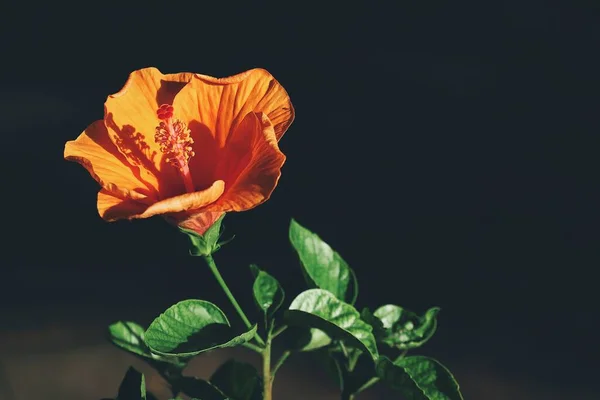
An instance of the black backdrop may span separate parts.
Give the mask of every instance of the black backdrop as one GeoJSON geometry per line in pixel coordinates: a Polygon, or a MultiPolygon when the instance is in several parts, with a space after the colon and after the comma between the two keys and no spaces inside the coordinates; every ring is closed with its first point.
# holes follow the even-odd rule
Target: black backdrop
{"type": "MultiPolygon", "coordinates": [[[[195,296],[224,300],[200,261],[186,256],[186,241],[159,219],[108,224],[98,218],[95,205],[96,184],[79,165],[62,161],[64,142],[74,138],[91,122],[102,117],[104,97],[119,90],[132,70],[153,65],[165,72],[191,71],[224,77],[255,67],[267,68],[288,91],[296,109],[296,120],[279,144],[288,158],[279,186],[269,202],[253,211],[228,216],[225,225],[237,238],[216,256],[232,286],[249,299],[247,264],[257,262],[290,287],[290,296],[301,290],[299,268],[287,242],[287,227],[291,216],[318,233],[344,256],[360,277],[360,306],[394,302],[419,311],[436,304],[442,307],[440,330],[428,349],[442,360],[473,356],[502,373],[563,386],[590,385],[598,356],[595,270],[598,264],[598,70],[599,28],[596,3],[512,0],[500,2],[407,2],[402,6],[371,2],[330,4],[225,2],[133,6],[86,3],[72,5],[24,3],[3,5],[1,90],[3,244],[2,249],[2,308],[35,310],[34,304],[79,304],[92,310],[124,301],[133,309],[147,302],[165,307],[170,301],[195,296]]],[[[40,316],[25,310],[22,319],[2,322],[6,330],[40,316]]]]}

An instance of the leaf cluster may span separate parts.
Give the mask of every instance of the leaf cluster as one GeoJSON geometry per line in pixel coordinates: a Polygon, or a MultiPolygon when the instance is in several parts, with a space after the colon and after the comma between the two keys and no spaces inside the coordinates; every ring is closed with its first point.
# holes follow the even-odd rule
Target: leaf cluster
{"type": "MultiPolygon", "coordinates": [[[[216,305],[206,300],[192,299],[181,301],[165,310],[146,328],[130,321],[119,321],[109,326],[110,339],[117,346],[143,359],[156,369],[170,384],[174,397],[184,394],[198,400],[259,400],[263,398],[262,375],[250,364],[230,360],[217,369],[208,380],[183,375],[183,370],[191,359],[206,352],[228,347],[244,346],[260,352],[264,350],[262,340],[253,342],[262,328],[269,339],[281,339],[285,353],[272,371],[273,376],[290,354],[309,353],[326,369],[339,386],[342,399],[352,399],[361,392],[378,383],[383,383],[409,400],[461,400],[462,396],[456,381],[447,368],[432,358],[407,353],[423,346],[436,333],[439,308],[432,307],[421,315],[394,304],[381,305],[372,311],[367,307],[359,311],[355,305],[358,299],[359,287],[356,275],[344,259],[316,234],[292,220],[289,229],[289,240],[300,262],[307,289],[299,294],[285,307],[285,293],[277,279],[256,265],[250,266],[254,302],[263,319],[243,330],[233,328],[224,312],[216,305]]],[[[152,399],[152,395],[146,391],[144,375],[131,368],[125,376],[117,396],[118,400],[152,399]]],[[[207,252],[217,248],[218,231],[210,231],[208,240],[191,239],[203,245],[202,251],[207,252]]]]}

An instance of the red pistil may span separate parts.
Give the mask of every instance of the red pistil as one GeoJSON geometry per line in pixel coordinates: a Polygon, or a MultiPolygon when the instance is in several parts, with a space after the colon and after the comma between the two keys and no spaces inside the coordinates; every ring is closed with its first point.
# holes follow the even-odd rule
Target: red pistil
{"type": "Polygon", "coordinates": [[[178,169],[182,176],[187,192],[194,192],[194,187],[188,163],[190,158],[195,154],[192,147],[193,140],[190,136],[190,132],[185,123],[177,119],[173,118],[174,110],[173,105],[162,104],[157,111],[157,116],[160,122],[155,131],[155,140],[160,146],[160,151],[166,155],[166,161],[178,169]]]}

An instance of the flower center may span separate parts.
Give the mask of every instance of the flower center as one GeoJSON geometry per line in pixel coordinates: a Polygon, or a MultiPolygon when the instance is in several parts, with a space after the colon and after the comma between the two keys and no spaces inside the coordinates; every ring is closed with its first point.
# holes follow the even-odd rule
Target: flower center
{"type": "Polygon", "coordinates": [[[189,159],[195,155],[192,147],[193,141],[190,135],[190,130],[185,123],[178,119],[173,117],[174,109],[172,105],[162,104],[157,111],[157,116],[160,121],[159,125],[155,128],[155,141],[160,147],[161,152],[166,155],[166,161],[173,166],[178,169],[182,176],[187,192],[194,192],[194,187],[189,167],[189,159]]]}

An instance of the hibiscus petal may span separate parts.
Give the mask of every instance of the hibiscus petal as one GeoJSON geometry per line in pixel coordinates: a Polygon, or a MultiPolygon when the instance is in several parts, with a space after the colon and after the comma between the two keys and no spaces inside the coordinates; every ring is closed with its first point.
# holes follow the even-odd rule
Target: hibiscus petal
{"type": "Polygon", "coordinates": [[[146,218],[160,214],[171,214],[184,212],[190,210],[195,210],[203,208],[215,202],[224,192],[225,186],[225,182],[221,180],[217,180],[208,188],[199,192],[188,193],[163,200],[153,204],[142,213],[134,217],[139,218],[146,218]]]}
{"type": "Polygon", "coordinates": [[[134,164],[154,175],[158,181],[162,199],[185,191],[182,180],[178,175],[177,170],[163,160],[164,156],[160,151],[160,147],[154,140],[155,129],[159,122],[156,112],[160,104],[170,104],[178,93],[194,75],[190,73],[171,74],[165,75],[155,68],[145,68],[131,73],[127,82],[119,92],[108,97],[105,103],[105,123],[109,131],[111,139],[122,153],[134,164]]]}
{"type": "Polygon", "coordinates": [[[285,156],[279,149],[273,125],[266,114],[250,112],[246,115],[228,141],[217,168],[217,176],[226,181],[228,186],[224,194],[215,205],[210,207],[210,211],[241,211],[250,209],[262,203],[268,199],[275,188],[281,175],[281,168],[285,161],[285,156]]]}
{"type": "Polygon", "coordinates": [[[113,221],[121,219],[130,219],[144,212],[149,207],[146,205],[133,199],[120,197],[104,189],[98,193],[97,206],[100,216],[107,221],[113,221]]]}
{"type": "Polygon", "coordinates": [[[103,189],[98,194],[98,211],[101,217],[108,221],[112,221],[123,219],[148,218],[157,215],[162,215],[173,221],[189,217],[188,210],[197,210],[206,207],[213,203],[221,196],[224,191],[224,181],[215,181],[212,186],[202,191],[180,195],[151,204],[143,201],[145,199],[134,199],[122,196],[103,189]]]}
{"type": "Polygon", "coordinates": [[[275,136],[278,141],[292,122],[294,117],[294,110],[288,95],[284,88],[280,85],[270,73],[263,69],[254,69],[228,78],[216,78],[200,74],[196,74],[184,88],[176,96],[173,104],[176,112],[183,119],[189,122],[195,120],[202,124],[207,126],[212,133],[219,147],[223,147],[231,133],[235,131],[245,116],[251,112],[261,112],[266,114],[272,122],[275,136]]]}
{"type": "Polygon", "coordinates": [[[66,160],[78,162],[86,168],[94,179],[107,191],[126,197],[135,198],[156,197],[156,191],[158,186],[155,176],[148,174],[143,174],[138,167],[128,162],[111,141],[103,121],[96,121],[87,128],[76,140],[67,142],[64,151],[64,156],[66,160]]]}

